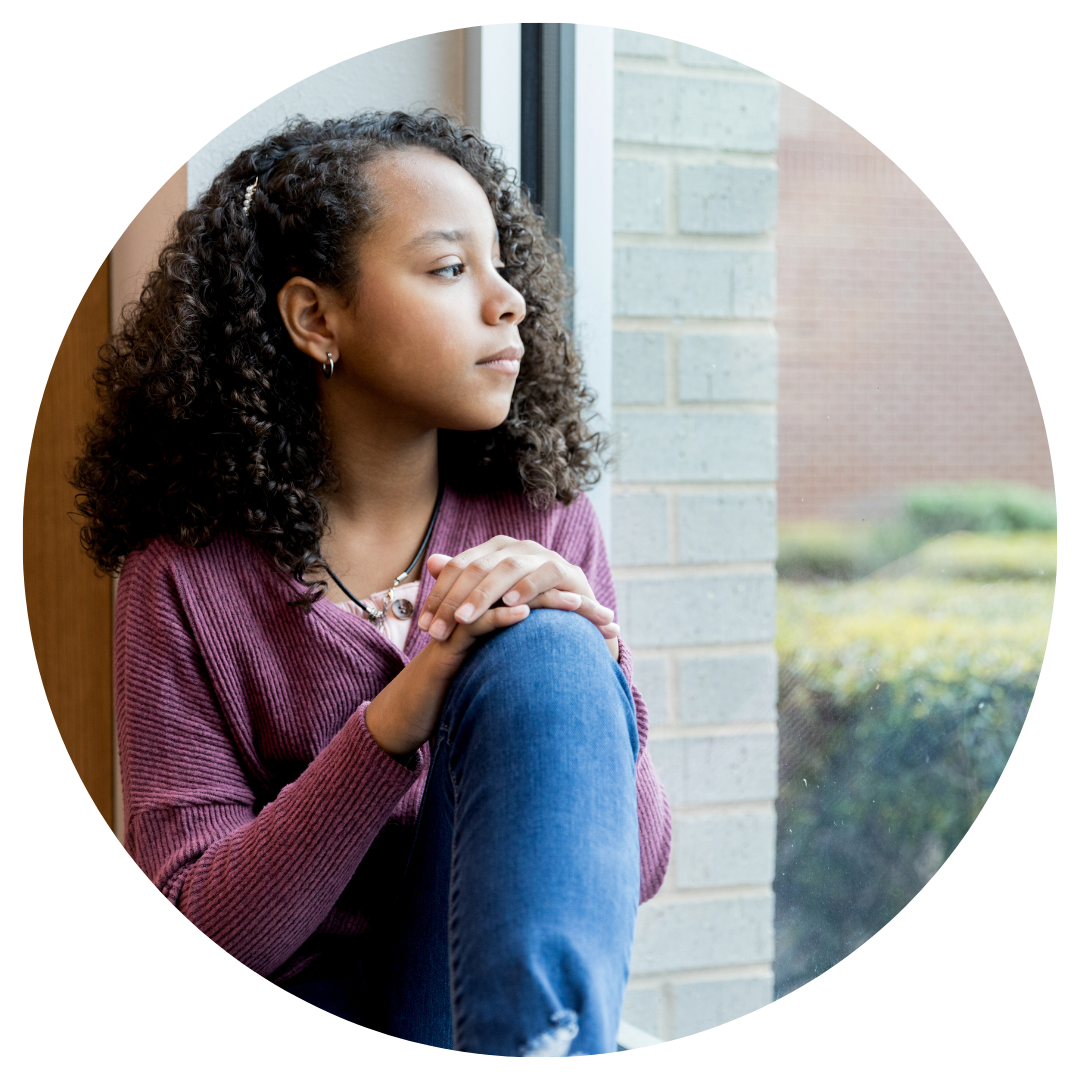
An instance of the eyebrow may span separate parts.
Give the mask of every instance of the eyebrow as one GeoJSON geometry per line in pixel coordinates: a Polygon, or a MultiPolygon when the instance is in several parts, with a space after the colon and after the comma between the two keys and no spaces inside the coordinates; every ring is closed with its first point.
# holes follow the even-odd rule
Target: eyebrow
{"type": "Polygon", "coordinates": [[[440,240],[451,242],[467,239],[471,233],[454,230],[431,230],[413,238],[408,242],[407,247],[420,247],[440,240]]]}

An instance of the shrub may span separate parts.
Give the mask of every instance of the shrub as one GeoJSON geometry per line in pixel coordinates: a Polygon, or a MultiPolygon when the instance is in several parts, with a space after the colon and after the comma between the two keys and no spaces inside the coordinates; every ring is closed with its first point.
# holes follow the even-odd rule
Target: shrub
{"type": "Polygon", "coordinates": [[[958,532],[928,541],[907,558],[899,561],[892,573],[913,571],[926,576],[976,579],[986,581],[1009,579],[1044,578],[1053,579],[1056,573],[1056,531],[1024,531],[1004,533],[978,533],[958,532]]]}
{"type": "Polygon", "coordinates": [[[780,659],[780,782],[777,863],[777,993],[785,994],[838,961],[893,917],[936,870],[966,832],[999,777],[1023,723],[1041,666],[1053,597],[1051,578],[988,583],[908,577],[839,585],[780,584],[777,646],[780,659]]]}
{"type": "Polygon", "coordinates": [[[904,514],[908,521],[925,536],[941,535],[955,531],[996,532],[1015,530],[1056,530],[1056,502],[1053,494],[1027,485],[987,481],[975,483],[943,483],[909,488],[904,495],[904,514]]]}
{"type": "Polygon", "coordinates": [[[839,521],[796,521],[779,525],[778,575],[791,580],[856,580],[910,554],[930,538],[954,532],[999,533],[1020,530],[1050,531],[1057,528],[1054,494],[1024,485],[989,482],[924,485],[908,489],[903,496],[901,517],[878,523],[839,521]]]}
{"type": "Polygon", "coordinates": [[[878,524],[831,521],[801,521],[781,524],[778,531],[779,543],[776,567],[780,578],[808,581],[820,579],[855,580],[914,550],[923,538],[904,523],[878,524]]]}

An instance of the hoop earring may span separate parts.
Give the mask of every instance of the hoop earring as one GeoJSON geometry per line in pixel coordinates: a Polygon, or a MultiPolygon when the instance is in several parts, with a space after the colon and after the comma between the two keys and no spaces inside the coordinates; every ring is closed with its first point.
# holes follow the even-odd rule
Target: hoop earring
{"type": "Polygon", "coordinates": [[[327,379],[331,378],[334,368],[335,360],[332,353],[327,352],[327,361],[321,364],[324,376],[327,379]]]}

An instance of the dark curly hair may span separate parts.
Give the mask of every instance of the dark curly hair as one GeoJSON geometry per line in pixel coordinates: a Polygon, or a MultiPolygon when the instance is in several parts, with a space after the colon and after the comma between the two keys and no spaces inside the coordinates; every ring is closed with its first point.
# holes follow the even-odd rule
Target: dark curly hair
{"type": "Polygon", "coordinates": [[[300,118],[240,154],[216,178],[194,207],[181,215],[136,304],[126,308],[118,334],[101,350],[96,379],[101,406],[74,472],[83,546],[101,570],[115,572],[127,554],[163,534],[188,547],[203,545],[224,529],[243,534],[264,550],[281,570],[308,585],[306,604],[322,595],[326,582],[310,582],[309,573],[321,567],[319,548],[327,517],[320,496],[336,484],[320,414],[313,364],[294,347],[277,312],[276,293],[295,274],[346,292],[356,286],[356,245],[373,223],[372,197],[364,167],[389,151],[418,147],[432,149],[461,165],[483,188],[496,221],[506,279],[524,295],[527,313],[519,328],[525,349],[508,416],[497,429],[477,432],[439,431],[441,480],[463,492],[519,492],[540,508],[571,500],[597,479],[606,440],[590,430],[584,416],[595,398],[582,382],[582,364],[562,317],[569,284],[558,244],[545,235],[542,220],[495,152],[475,132],[432,109],[418,114],[375,112],[319,123],[300,118]],[[246,212],[244,195],[257,177],[246,212]]]}

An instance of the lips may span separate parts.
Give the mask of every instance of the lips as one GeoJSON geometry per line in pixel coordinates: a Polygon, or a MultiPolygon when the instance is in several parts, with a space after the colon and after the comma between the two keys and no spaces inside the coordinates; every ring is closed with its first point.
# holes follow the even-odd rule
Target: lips
{"type": "Polygon", "coordinates": [[[505,349],[491,356],[478,361],[478,366],[508,374],[518,374],[520,367],[520,361],[524,351],[522,345],[505,349]]]}

